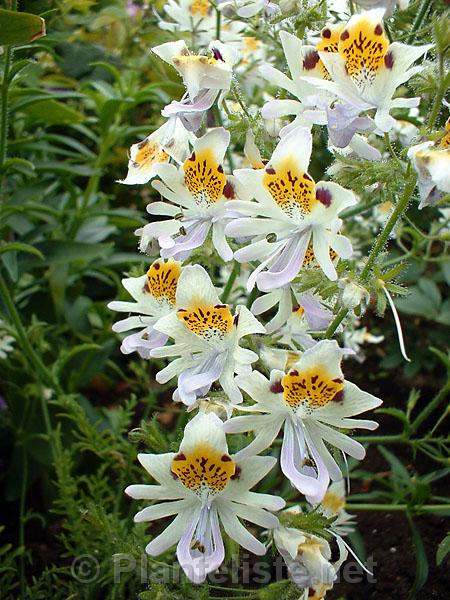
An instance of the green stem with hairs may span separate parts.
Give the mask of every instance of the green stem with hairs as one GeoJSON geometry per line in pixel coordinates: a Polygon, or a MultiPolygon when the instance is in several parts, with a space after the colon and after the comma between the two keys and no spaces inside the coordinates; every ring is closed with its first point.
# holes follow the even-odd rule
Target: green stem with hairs
{"type": "Polygon", "coordinates": [[[240,272],[240,263],[235,262],[231,273],[229,277],[225,287],[221,298],[223,303],[226,304],[230,295],[234,283],[236,279],[240,272]]]}
{"type": "Polygon", "coordinates": [[[411,29],[409,36],[406,41],[407,44],[411,44],[414,40],[416,36],[416,33],[418,30],[429,9],[432,0],[423,0],[418,13],[414,22],[411,29]]]}
{"type": "MultiPolygon", "coordinates": [[[[404,192],[401,198],[395,207],[391,215],[382,231],[379,235],[370,253],[366,263],[360,275],[360,281],[363,283],[368,279],[377,257],[382,250],[397,222],[404,212],[408,205],[415,188],[417,178],[415,174],[411,175],[409,167],[406,174],[408,178],[404,192]]],[[[349,309],[342,307],[334,319],[325,332],[325,338],[331,338],[348,313],[349,309]]]]}
{"type": "Polygon", "coordinates": [[[413,433],[418,429],[427,418],[441,403],[447,396],[450,391],[450,381],[447,381],[446,385],[444,386],[414,420],[411,425],[410,431],[413,433]]]}

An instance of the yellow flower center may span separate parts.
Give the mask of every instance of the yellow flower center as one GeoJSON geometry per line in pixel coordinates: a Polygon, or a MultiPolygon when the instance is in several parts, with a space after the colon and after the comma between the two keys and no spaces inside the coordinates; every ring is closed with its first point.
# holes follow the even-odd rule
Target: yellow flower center
{"type": "Polygon", "coordinates": [[[209,0],[194,0],[191,5],[190,11],[193,16],[199,16],[204,17],[208,15],[210,11],[210,5],[209,0]]]}
{"type": "Polygon", "coordinates": [[[444,135],[441,139],[439,143],[439,147],[446,149],[450,148],[450,118],[448,118],[445,127],[445,133],[444,135]]]}
{"type": "Polygon", "coordinates": [[[221,199],[223,195],[223,191],[226,184],[226,177],[220,164],[216,161],[212,150],[206,149],[194,154],[182,165],[185,173],[185,183],[187,188],[194,198],[197,204],[213,204],[221,199]]]}
{"type": "Polygon", "coordinates": [[[280,208],[287,214],[292,217],[296,214],[302,216],[309,214],[317,203],[315,188],[315,182],[309,174],[298,170],[296,163],[292,157],[288,157],[284,161],[276,170],[271,167],[266,167],[263,182],[264,185],[280,208]]]}
{"type": "Polygon", "coordinates": [[[182,321],[189,330],[206,340],[213,339],[223,339],[227,333],[231,331],[233,327],[233,317],[227,305],[204,305],[191,307],[187,309],[179,309],[176,316],[182,321]]]}
{"type": "MultiPolygon", "coordinates": [[[[303,263],[303,267],[313,266],[317,266],[315,255],[313,250],[313,246],[312,242],[310,242],[306,251],[305,256],[303,263]]],[[[329,254],[330,258],[332,261],[337,257],[337,253],[331,248],[329,250],[329,254]]]]}
{"type": "Polygon", "coordinates": [[[146,290],[154,297],[159,300],[165,300],[174,306],[176,298],[176,292],[178,280],[181,273],[181,266],[179,262],[172,260],[165,262],[157,260],[151,266],[147,272],[147,277],[146,290]]]}
{"type": "Polygon", "coordinates": [[[392,54],[388,52],[389,45],[389,41],[385,34],[381,23],[374,24],[372,20],[361,18],[355,24],[341,32],[338,47],[339,54],[342,56],[345,62],[347,72],[357,87],[363,87],[368,84],[372,84],[378,72],[385,67],[391,69],[393,66],[393,59],[392,54]]]}
{"type": "Polygon", "coordinates": [[[249,36],[251,37],[244,37],[243,40],[243,49],[244,53],[248,53],[252,52],[257,51],[260,46],[261,43],[257,38],[249,36]]]}
{"type": "Polygon", "coordinates": [[[236,465],[229,455],[220,453],[206,445],[195,449],[189,453],[180,453],[175,456],[172,462],[171,469],[172,473],[178,478],[185,487],[197,493],[200,493],[205,490],[215,493],[222,492],[227,485],[230,479],[235,473],[236,465]]]}
{"type": "Polygon", "coordinates": [[[296,409],[303,405],[313,408],[319,408],[325,406],[331,401],[337,401],[341,399],[343,388],[343,380],[339,378],[332,379],[325,367],[318,366],[308,370],[300,372],[293,370],[282,378],[281,383],[283,390],[283,396],[284,400],[289,407],[296,409]]]}
{"type": "Polygon", "coordinates": [[[333,514],[338,514],[345,506],[345,499],[341,498],[336,494],[330,491],[327,491],[321,503],[324,509],[328,511],[333,514]]]}
{"type": "MultiPolygon", "coordinates": [[[[321,39],[316,45],[317,51],[326,52],[330,52],[334,53],[338,52],[339,37],[344,27],[341,25],[329,25],[322,30],[321,35],[321,39]]],[[[323,63],[319,58],[318,64],[322,71],[323,77],[325,79],[331,79],[330,74],[323,63]]]]}
{"type": "Polygon", "coordinates": [[[148,140],[144,140],[138,144],[138,150],[134,159],[135,166],[140,168],[145,167],[149,167],[153,164],[168,162],[169,156],[161,147],[157,142],[151,142],[148,140]]]}

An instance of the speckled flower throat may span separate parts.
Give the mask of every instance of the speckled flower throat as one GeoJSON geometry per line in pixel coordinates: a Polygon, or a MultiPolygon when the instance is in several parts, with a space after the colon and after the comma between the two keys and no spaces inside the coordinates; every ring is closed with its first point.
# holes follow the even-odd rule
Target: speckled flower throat
{"type": "Polygon", "coordinates": [[[361,20],[356,24],[345,29],[341,32],[338,47],[339,54],[344,58],[347,71],[349,75],[357,86],[361,88],[368,84],[372,84],[379,71],[385,68],[391,69],[393,66],[393,59],[392,54],[388,52],[389,45],[389,41],[385,35],[382,24],[367,20],[361,20]]]}
{"type": "Polygon", "coordinates": [[[332,401],[340,401],[344,387],[342,378],[332,378],[324,367],[319,366],[303,371],[292,370],[282,378],[281,383],[283,390],[283,397],[286,404],[293,409],[297,409],[302,406],[306,408],[319,408],[325,406],[332,401]]]}
{"type": "Polygon", "coordinates": [[[147,276],[146,289],[153,297],[160,301],[166,301],[170,304],[174,306],[176,298],[176,291],[179,277],[181,273],[181,265],[177,261],[171,260],[164,262],[157,259],[151,266],[147,272],[147,276]]]}
{"type": "Polygon", "coordinates": [[[172,472],[181,482],[184,486],[199,495],[205,492],[214,494],[222,492],[226,487],[229,481],[235,473],[236,464],[229,455],[220,453],[206,444],[205,446],[197,447],[191,452],[187,453],[179,453],[173,459],[171,468],[172,472]]]}
{"type": "Polygon", "coordinates": [[[220,164],[216,160],[211,149],[205,149],[193,154],[184,164],[183,168],[185,175],[185,183],[187,188],[194,198],[197,204],[202,205],[207,205],[214,204],[222,198],[224,188],[226,184],[226,177],[220,164]]]}
{"type": "Polygon", "coordinates": [[[231,331],[233,327],[233,315],[227,305],[213,305],[208,306],[196,306],[185,309],[178,309],[177,314],[178,318],[182,321],[189,330],[198,335],[204,339],[223,339],[225,335],[231,331]]]}
{"type": "Polygon", "coordinates": [[[292,158],[288,158],[276,169],[271,166],[267,167],[264,175],[263,184],[279,207],[287,214],[292,217],[297,216],[302,217],[310,213],[318,201],[316,197],[315,186],[315,182],[309,174],[299,170],[295,162],[292,158]]]}

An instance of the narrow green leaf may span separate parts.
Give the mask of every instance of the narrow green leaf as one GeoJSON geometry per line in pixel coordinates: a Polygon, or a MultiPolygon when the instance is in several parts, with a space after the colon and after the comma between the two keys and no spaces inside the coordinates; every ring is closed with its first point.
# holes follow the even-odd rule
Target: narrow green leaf
{"type": "Polygon", "coordinates": [[[438,566],[441,565],[444,559],[450,552],[450,533],[448,533],[446,537],[441,541],[437,549],[436,556],[436,563],[438,566]]]}
{"type": "Polygon", "coordinates": [[[46,34],[45,23],[44,19],[36,15],[28,13],[12,11],[4,9],[0,9],[0,45],[13,45],[31,42],[38,39],[46,34]]]}
{"type": "Polygon", "coordinates": [[[409,593],[409,599],[413,599],[422,588],[426,582],[428,577],[429,569],[428,561],[423,541],[419,532],[412,518],[408,513],[408,519],[415,548],[416,562],[416,572],[414,581],[411,589],[409,593]]]}
{"type": "Polygon", "coordinates": [[[4,254],[4,253],[16,251],[21,252],[32,254],[40,258],[40,259],[44,259],[43,254],[36,248],[28,244],[17,242],[11,242],[0,246],[0,254],[4,254]]]}

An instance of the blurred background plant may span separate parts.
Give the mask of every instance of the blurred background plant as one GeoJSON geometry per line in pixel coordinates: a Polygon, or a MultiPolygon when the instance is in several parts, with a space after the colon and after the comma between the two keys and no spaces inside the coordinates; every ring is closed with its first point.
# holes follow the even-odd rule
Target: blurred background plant
{"type": "MultiPolygon", "coordinates": [[[[182,579],[169,585],[147,583],[164,561],[147,559],[148,579],[134,569],[122,570],[120,581],[114,581],[114,556],[131,555],[139,564],[147,536],[143,525],[132,525],[133,509],[123,495],[124,486],[141,478],[135,459],[138,448],[161,453],[176,448],[186,418],[173,402],[167,388],[153,381],[158,365],[121,355],[111,326],[115,316],[106,308],[107,302],[122,295],[121,276],[142,274],[149,261],[137,251],[133,230],[142,225],[150,187],[122,187],[114,182],[126,176],[127,148],[160,125],[160,108],[183,91],[179,80],[148,52],[150,47],[172,38],[156,27],[155,3],[102,0],[23,0],[19,10],[44,17],[48,34],[33,40],[2,40],[0,172],[1,179],[0,228],[0,452],[2,484],[0,594],[2,598],[110,598],[206,598],[210,597],[295,598],[298,591],[287,581],[256,590],[204,585],[196,587],[182,579]],[[93,579],[76,577],[72,560],[82,555],[93,556],[99,572],[93,579]]],[[[351,541],[363,556],[376,551],[372,515],[392,513],[410,527],[404,535],[398,528],[396,549],[414,544],[416,563],[397,586],[432,591],[437,571],[435,552],[445,534],[441,517],[450,515],[450,502],[443,480],[450,473],[447,396],[450,388],[450,361],[447,355],[450,300],[444,296],[450,280],[450,264],[445,254],[449,221],[432,206],[420,212],[413,206],[396,232],[389,259],[391,267],[406,267],[395,272],[396,284],[406,285],[412,293],[398,301],[411,362],[403,367],[390,316],[383,320],[368,311],[360,323],[376,335],[385,335],[385,343],[364,348],[365,360],[352,377],[382,399],[380,435],[358,439],[372,445],[364,465],[349,464],[353,491],[347,510],[357,512],[364,535],[355,534],[351,541]]],[[[370,171],[346,163],[337,180],[369,185],[370,171]]],[[[379,206],[389,198],[389,188],[381,184],[391,178],[392,165],[386,160],[384,173],[377,173],[379,206]]],[[[417,84],[430,99],[442,83],[428,70],[417,84]]],[[[419,3],[413,2],[410,9],[395,17],[399,31],[407,31],[419,3]]],[[[356,221],[354,226],[362,250],[370,249],[373,234],[356,221]]],[[[380,579],[402,569],[384,565],[382,552],[376,574],[380,579]]],[[[442,579],[449,537],[441,543],[438,559],[442,579]]],[[[265,479],[260,491],[275,490],[281,481],[274,475],[265,479]]],[[[318,153],[313,169],[328,167],[332,157],[318,153]]],[[[363,586],[345,598],[369,598],[363,586]]],[[[419,42],[433,34],[428,26],[417,31],[419,42]]],[[[436,126],[444,127],[444,115],[436,113],[436,126]]],[[[448,60],[448,34],[441,46],[448,60]]],[[[4,8],[16,10],[16,2],[5,2],[4,8]]],[[[321,24],[321,11],[309,16],[321,24]]],[[[336,585],[336,598],[348,592],[336,585]]],[[[298,27],[304,27],[305,13],[300,14],[298,27]]]]}

